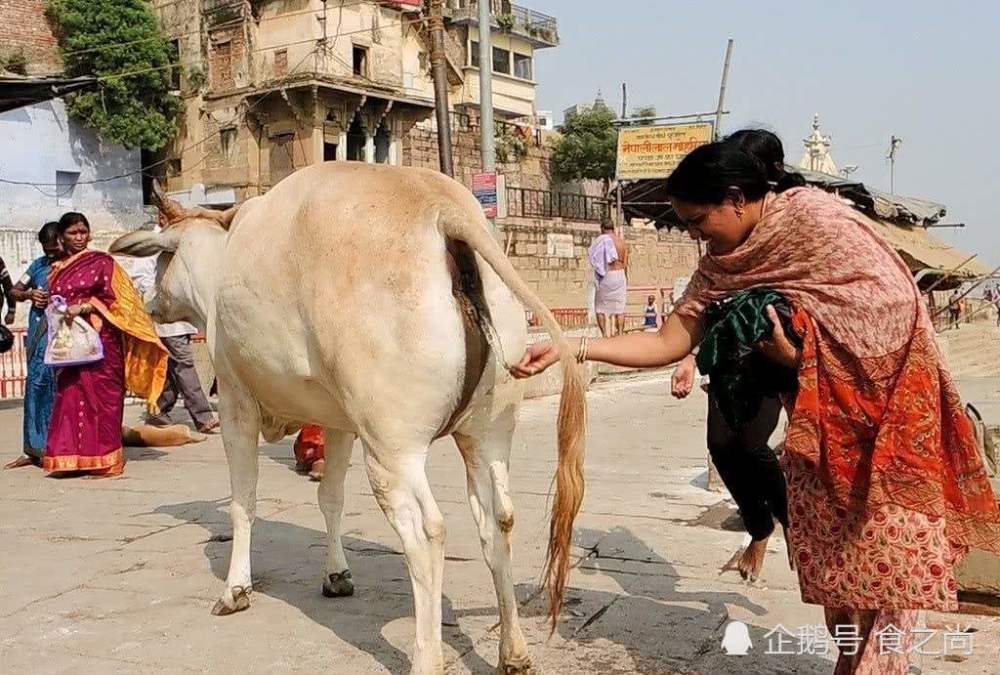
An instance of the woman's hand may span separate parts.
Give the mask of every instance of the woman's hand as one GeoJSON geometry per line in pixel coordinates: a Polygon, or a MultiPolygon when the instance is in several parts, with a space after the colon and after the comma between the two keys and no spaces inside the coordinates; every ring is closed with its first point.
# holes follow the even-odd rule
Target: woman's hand
{"type": "Polygon", "coordinates": [[[33,288],[27,292],[28,299],[32,302],[35,307],[39,309],[43,309],[48,305],[49,299],[49,293],[41,289],[33,288]]]}
{"type": "Polygon", "coordinates": [[[671,393],[675,398],[682,399],[686,398],[691,392],[693,388],[695,373],[695,360],[693,356],[688,356],[679,363],[674,371],[671,380],[671,393]]]}
{"type": "Polygon", "coordinates": [[[85,315],[91,312],[92,308],[88,303],[81,303],[69,306],[66,311],[65,320],[68,323],[72,323],[73,320],[79,316],[85,315]]]}
{"type": "Polygon", "coordinates": [[[774,326],[771,338],[760,341],[756,346],[759,351],[777,364],[790,368],[798,368],[801,361],[801,353],[788,338],[779,317],[774,307],[769,305],[766,309],[767,314],[774,326]]]}
{"type": "Polygon", "coordinates": [[[4,323],[7,325],[12,325],[16,318],[16,312],[12,309],[5,314],[4,323]]]}
{"type": "Polygon", "coordinates": [[[524,379],[539,374],[559,360],[559,350],[555,343],[548,340],[530,345],[520,362],[512,367],[510,371],[513,376],[518,379],[524,379]]]}

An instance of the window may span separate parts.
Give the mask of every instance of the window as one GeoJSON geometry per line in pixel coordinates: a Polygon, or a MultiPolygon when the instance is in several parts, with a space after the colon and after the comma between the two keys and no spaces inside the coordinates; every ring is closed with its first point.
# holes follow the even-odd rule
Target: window
{"type": "Polygon", "coordinates": [[[73,205],[73,196],[80,173],[71,171],[56,171],[56,201],[57,205],[73,205]]]}
{"type": "Polygon", "coordinates": [[[337,158],[337,150],[338,146],[336,143],[324,142],[323,147],[323,161],[335,161],[337,158]]]}
{"type": "Polygon", "coordinates": [[[294,163],[294,133],[284,133],[271,138],[270,157],[270,177],[272,186],[293,172],[295,168],[294,163]]]}
{"type": "Polygon", "coordinates": [[[479,67],[479,41],[470,41],[470,65],[475,68],[479,67]]]}
{"type": "Polygon", "coordinates": [[[233,126],[228,128],[224,128],[219,130],[220,138],[220,145],[223,153],[226,157],[230,157],[234,148],[237,136],[237,129],[233,126]]]}
{"type": "Polygon", "coordinates": [[[504,74],[511,74],[510,57],[510,51],[496,47],[493,47],[493,72],[504,74]]]}
{"type": "Polygon", "coordinates": [[[527,80],[533,80],[532,63],[532,57],[524,54],[514,53],[513,57],[514,75],[519,78],[527,80]]]}
{"type": "Polygon", "coordinates": [[[182,67],[180,64],[180,49],[179,40],[175,39],[169,42],[168,56],[170,64],[173,64],[170,70],[170,89],[178,92],[181,88],[181,77],[182,67]]]}
{"type": "Polygon", "coordinates": [[[274,74],[278,77],[285,76],[288,71],[288,58],[287,49],[280,49],[275,51],[274,56],[274,74]]]}
{"type": "Polygon", "coordinates": [[[352,52],[353,56],[353,71],[354,75],[368,78],[368,50],[366,47],[355,45],[352,52]]]}

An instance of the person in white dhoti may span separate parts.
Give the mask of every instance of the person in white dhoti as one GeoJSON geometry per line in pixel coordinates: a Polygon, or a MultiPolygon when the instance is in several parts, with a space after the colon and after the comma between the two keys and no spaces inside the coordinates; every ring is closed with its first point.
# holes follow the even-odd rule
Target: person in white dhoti
{"type": "Polygon", "coordinates": [[[627,290],[626,270],[628,262],[628,248],[623,238],[615,233],[613,224],[603,223],[602,232],[592,243],[589,249],[588,256],[595,273],[595,312],[602,335],[607,336],[624,333],[624,320],[627,290]],[[607,317],[614,317],[614,327],[607,317]]]}

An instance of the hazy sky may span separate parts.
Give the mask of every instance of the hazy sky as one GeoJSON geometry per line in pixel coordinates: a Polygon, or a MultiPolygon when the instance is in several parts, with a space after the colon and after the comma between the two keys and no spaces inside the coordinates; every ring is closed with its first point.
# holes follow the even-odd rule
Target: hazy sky
{"type": "Polygon", "coordinates": [[[958,0],[943,2],[881,0],[812,2],[734,1],[699,2],[562,0],[519,0],[533,9],[558,17],[562,45],[537,53],[538,108],[554,110],[558,121],[562,110],[574,103],[592,101],[599,87],[610,107],[621,109],[621,82],[628,82],[630,105],[653,104],[662,116],[715,109],[726,41],[731,36],[736,42],[727,100],[726,131],[762,123],[782,136],[790,163],[798,164],[814,113],[820,113],[822,130],[833,137],[832,155],[839,166],[859,164],[855,177],[875,187],[889,190],[889,165],[885,158],[891,133],[904,139],[896,162],[896,192],[940,201],[948,207],[947,222],[965,222],[964,230],[936,229],[931,231],[994,266],[1000,264],[1000,134],[995,121],[1000,111],[1000,2],[958,0]]]}

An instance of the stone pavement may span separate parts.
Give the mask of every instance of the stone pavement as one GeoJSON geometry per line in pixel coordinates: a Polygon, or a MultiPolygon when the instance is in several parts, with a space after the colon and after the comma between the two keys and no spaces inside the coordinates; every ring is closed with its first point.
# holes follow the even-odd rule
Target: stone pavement
{"type": "MultiPolygon", "coordinates": [[[[6,673],[272,673],[406,673],[413,628],[410,584],[397,539],[373,501],[356,447],[345,512],[346,546],[357,589],[353,598],[329,600],[319,594],[326,534],[312,483],[295,473],[290,441],[262,447],[258,516],[253,535],[254,592],[251,610],[222,619],[208,614],[226,574],[229,550],[228,475],[218,436],[202,444],[167,450],[131,449],[125,477],[115,480],[49,479],[33,468],[0,472],[0,669],[6,673]]],[[[671,400],[663,374],[598,383],[591,392],[587,498],[577,524],[576,567],[571,578],[564,621],[549,640],[544,597],[537,590],[547,532],[547,498],[553,474],[556,398],[526,402],[511,462],[515,509],[515,575],[523,624],[538,670],[548,673],[830,673],[833,655],[768,655],[766,634],[780,624],[791,631],[823,624],[820,609],[800,603],[794,576],[786,564],[781,537],[774,537],[761,582],[752,587],[720,568],[744,541],[732,503],[705,489],[704,396],[699,392],[683,403],[671,400]],[[725,656],[719,648],[726,624],[734,618],[748,623],[754,650],[746,657],[725,656]]],[[[497,658],[496,603],[466,501],[463,465],[452,441],[435,445],[428,471],[447,524],[443,632],[448,672],[492,673],[497,658]]],[[[932,630],[955,624],[975,628],[973,657],[917,657],[923,673],[997,673],[1000,620],[989,616],[925,616],[932,630]]],[[[0,460],[7,462],[20,448],[20,411],[0,410],[0,460]]]]}

